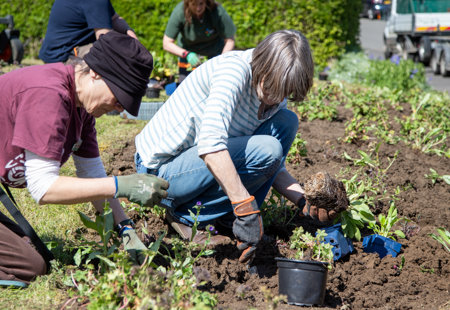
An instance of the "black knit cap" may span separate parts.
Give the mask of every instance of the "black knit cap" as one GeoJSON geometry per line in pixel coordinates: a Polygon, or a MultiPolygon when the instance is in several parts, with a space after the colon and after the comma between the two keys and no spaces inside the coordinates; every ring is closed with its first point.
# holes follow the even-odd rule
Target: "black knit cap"
{"type": "Polygon", "coordinates": [[[101,76],[124,109],[134,116],[138,115],[139,110],[142,98],[145,94],[149,82],[149,78],[153,68],[153,59],[149,51],[137,40],[127,35],[119,33],[115,31],[111,31],[100,36],[98,40],[94,42],[89,52],[84,57],[85,61],[91,69],[101,76]]]}

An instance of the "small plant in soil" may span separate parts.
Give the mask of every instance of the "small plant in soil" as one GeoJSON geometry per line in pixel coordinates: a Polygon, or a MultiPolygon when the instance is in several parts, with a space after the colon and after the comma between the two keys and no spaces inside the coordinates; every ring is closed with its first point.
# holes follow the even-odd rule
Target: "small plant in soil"
{"type": "Polygon", "coordinates": [[[450,185],[450,175],[441,175],[437,173],[437,171],[431,168],[430,169],[430,174],[425,174],[425,177],[431,180],[433,185],[437,182],[441,181],[441,180],[450,185]]]}
{"type": "Polygon", "coordinates": [[[441,227],[439,228],[437,228],[437,235],[433,233],[429,234],[429,236],[443,245],[446,250],[450,253],[450,232],[445,229],[441,227]]]}
{"type": "Polygon", "coordinates": [[[292,207],[288,205],[288,200],[286,199],[274,189],[272,189],[269,198],[264,201],[261,207],[261,211],[263,220],[264,227],[287,227],[293,225],[292,222],[295,216],[298,211],[298,208],[294,211],[292,207]]]}
{"type": "Polygon", "coordinates": [[[86,240],[81,236],[81,243],[77,246],[78,248],[74,256],[74,261],[77,266],[80,266],[83,260],[88,265],[92,259],[99,259],[100,263],[100,272],[104,272],[110,268],[115,268],[115,263],[109,258],[118,248],[120,244],[117,238],[117,234],[114,230],[114,221],[112,211],[107,204],[103,213],[97,216],[94,222],[88,216],[81,212],[78,212],[81,220],[86,227],[95,230],[101,238],[100,242],[86,240]]]}
{"type": "Polygon", "coordinates": [[[308,232],[304,231],[303,227],[300,226],[293,230],[293,233],[289,241],[289,245],[291,249],[295,250],[294,257],[289,258],[300,260],[309,260],[323,262],[328,262],[328,268],[332,269],[331,268],[333,259],[332,245],[324,242],[324,238],[328,235],[322,230],[318,229],[315,236],[308,232]]]}
{"type": "Polygon", "coordinates": [[[373,222],[369,223],[369,228],[373,230],[375,234],[377,234],[387,238],[392,238],[390,239],[396,240],[394,234],[398,238],[405,238],[405,235],[403,231],[399,230],[392,231],[393,226],[400,221],[410,221],[406,218],[399,218],[398,216],[397,209],[393,201],[391,204],[387,215],[381,214],[380,213],[378,217],[379,225],[373,222]]]}
{"type": "Polygon", "coordinates": [[[335,223],[340,222],[344,235],[352,239],[361,240],[361,234],[360,230],[370,223],[375,223],[375,217],[370,209],[369,204],[373,204],[373,197],[366,194],[370,192],[373,193],[377,191],[373,188],[370,178],[367,182],[361,181],[357,182],[356,179],[358,175],[356,174],[349,180],[342,179],[342,181],[348,194],[350,205],[348,209],[340,213],[338,217],[336,218],[335,223]]]}
{"type": "Polygon", "coordinates": [[[303,139],[300,137],[300,133],[297,133],[295,138],[288,153],[286,158],[289,163],[299,163],[302,159],[299,157],[303,157],[307,156],[307,150],[306,146],[307,142],[303,139]]]}

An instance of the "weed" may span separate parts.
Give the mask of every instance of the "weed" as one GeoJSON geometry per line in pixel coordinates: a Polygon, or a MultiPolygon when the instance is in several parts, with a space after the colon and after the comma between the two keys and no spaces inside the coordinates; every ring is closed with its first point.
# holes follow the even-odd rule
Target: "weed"
{"type": "Polygon", "coordinates": [[[294,224],[291,223],[299,209],[295,207],[295,212],[288,204],[288,200],[285,198],[274,189],[272,189],[269,198],[264,201],[260,209],[262,214],[263,222],[264,227],[276,226],[283,227],[287,227],[294,224]]]}
{"type": "Polygon", "coordinates": [[[295,103],[298,112],[301,118],[306,118],[311,121],[311,120],[318,119],[327,120],[331,121],[337,117],[337,111],[336,107],[339,105],[339,101],[335,97],[336,90],[337,90],[335,85],[327,83],[320,83],[319,85],[314,87],[312,91],[310,91],[306,100],[300,103],[295,103]]]}
{"type": "Polygon", "coordinates": [[[404,267],[405,263],[405,259],[404,255],[402,255],[400,264],[398,265],[394,264],[393,267],[393,269],[398,273],[396,274],[400,274],[402,270],[404,267]]]}
{"type": "Polygon", "coordinates": [[[93,221],[83,213],[79,211],[79,215],[81,220],[86,227],[95,230],[99,235],[101,239],[100,243],[93,241],[89,241],[81,237],[81,244],[78,245],[78,249],[74,256],[75,265],[80,266],[82,261],[84,258],[87,265],[92,259],[96,258],[100,260],[100,272],[104,272],[110,268],[115,268],[116,266],[114,262],[109,259],[113,252],[117,250],[119,243],[116,237],[116,233],[114,230],[114,220],[112,211],[107,204],[102,215],[97,215],[95,221],[93,221]]]}
{"type": "Polygon", "coordinates": [[[441,227],[439,228],[437,228],[438,235],[437,235],[433,233],[429,234],[430,237],[442,244],[447,251],[450,252],[450,232],[445,229],[441,227]]]}
{"type": "Polygon", "coordinates": [[[395,235],[399,238],[405,238],[405,234],[400,230],[391,231],[393,227],[397,222],[402,221],[410,221],[406,218],[399,218],[397,215],[397,210],[393,201],[391,205],[386,216],[383,214],[379,214],[378,219],[379,225],[373,222],[369,223],[369,228],[373,230],[375,234],[379,235],[396,240],[394,236],[395,235]]]}
{"type": "Polygon", "coordinates": [[[430,168],[430,174],[425,174],[425,177],[429,179],[431,179],[433,185],[438,181],[440,181],[441,180],[450,185],[450,175],[441,175],[437,173],[435,169],[430,168]]]}
{"type": "Polygon", "coordinates": [[[307,142],[304,140],[300,138],[300,133],[297,133],[287,155],[286,160],[290,163],[299,163],[300,161],[300,157],[304,157],[307,156],[307,151],[306,146],[307,142]]]}
{"type": "Polygon", "coordinates": [[[270,289],[264,286],[261,286],[260,289],[263,293],[265,302],[266,302],[268,310],[275,310],[280,302],[287,302],[287,296],[283,295],[274,295],[270,289]]]}

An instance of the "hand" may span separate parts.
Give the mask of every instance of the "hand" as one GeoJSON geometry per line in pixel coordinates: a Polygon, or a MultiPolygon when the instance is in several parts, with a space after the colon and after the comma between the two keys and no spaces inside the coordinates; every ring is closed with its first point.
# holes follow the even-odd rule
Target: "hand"
{"type": "Polygon", "coordinates": [[[123,231],[121,235],[124,248],[130,255],[132,261],[140,265],[142,265],[146,257],[143,251],[148,249],[141,241],[137,235],[135,229],[129,228],[123,231]]]}
{"type": "Polygon", "coordinates": [[[319,208],[310,204],[303,195],[297,203],[297,205],[305,216],[310,216],[311,218],[319,220],[321,222],[330,222],[336,218],[338,214],[339,213],[334,210],[330,210],[323,208],[319,208]]]}
{"type": "Polygon", "coordinates": [[[200,65],[201,63],[201,62],[198,56],[195,52],[189,52],[186,58],[188,62],[191,66],[192,67],[196,67],[200,65]]]}
{"type": "Polygon", "coordinates": [[[161,199],[167,197],[168,194],[166,190],[168,189],[169,183],[163,179],[150,174],[132,174],[134,175],[121,176],[117,176],[117,192],[114,198],[121,197],[126,197],[130,201],[141,205],[153,207],[155,204],[159,203],[161,199]]]}
{"type": "Polygon", "coordinates": [[[259,208],[253,196],[240,202],[232,202],[233,209],[236,216],[236,218],[233,224],[233,232],[238,241],[237,244],[238,249],[242,252],[239,261],[242,263],[246,263],[250,264],[255,257],[256,247],[263,235],[263,226],[259,208]]]}

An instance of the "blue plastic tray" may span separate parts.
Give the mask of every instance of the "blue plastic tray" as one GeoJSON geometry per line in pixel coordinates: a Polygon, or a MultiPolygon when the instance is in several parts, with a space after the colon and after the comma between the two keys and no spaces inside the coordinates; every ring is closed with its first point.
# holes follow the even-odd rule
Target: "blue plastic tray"
{"type": "Polygon", "coordinates": [[[401,250],[401,244],[389,238],[380,235],[374,234],[375,235],[370,235],[363,238],[363,251],[369,253],[378,253],[381,259],[387,255],[392,255],[392,257],[396,257],[401,250]]]}
{"type": "Polygon", "coordinates": [[[332,251],[334,255],[333,259],[336,261],[337,260],[345,256],[354,251],[354,248],[351,239],[344,236],[342,231],[341,224],[339,223],[332,226],[323,229],[327,234],[323,242],[333,245],[332,251]]]}
{"type": "Polygon", "coordinates": [[[137,118],[133,116],[126,111],[121,112],[120,115],[123,118],[129,119],[146,120],[150,120],[164,103],[165,102],[142,102],[139,111],[137,118]]]}

